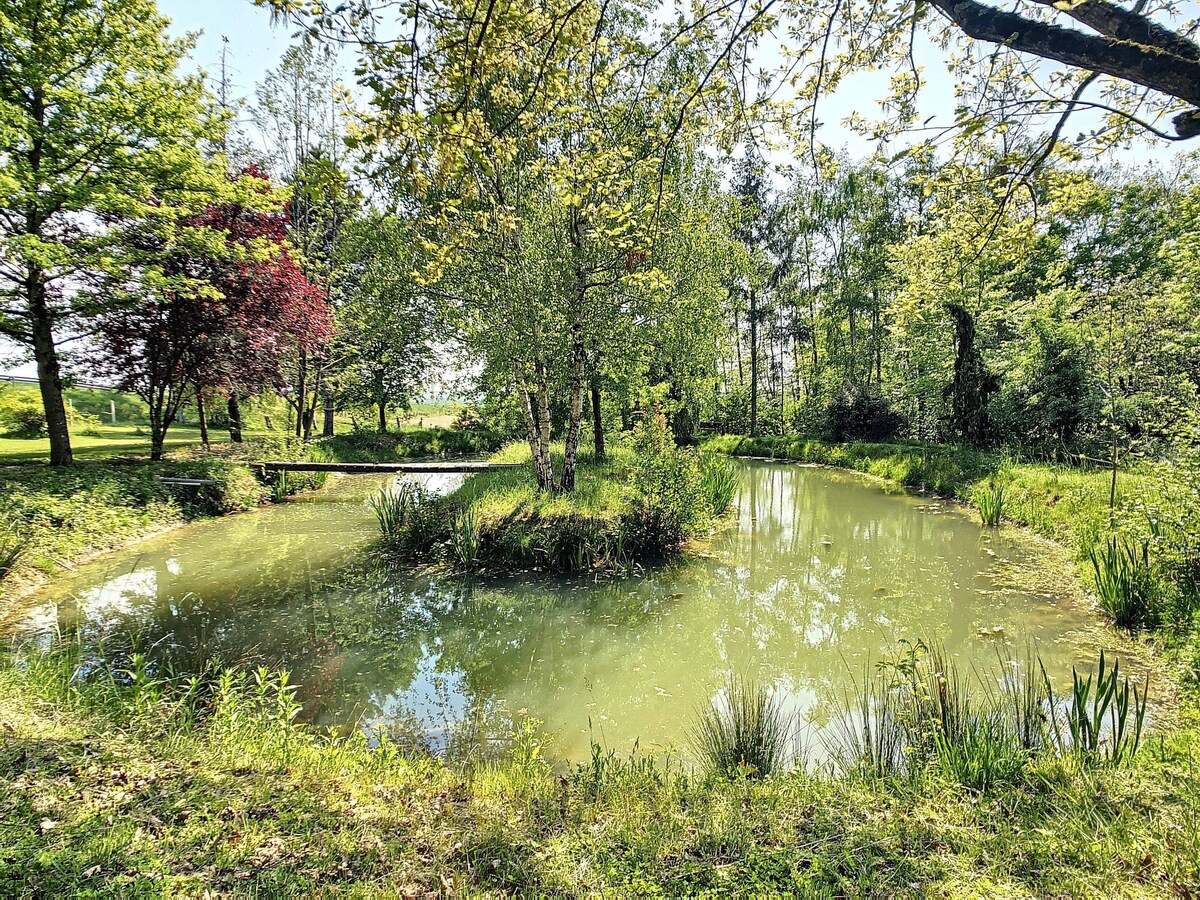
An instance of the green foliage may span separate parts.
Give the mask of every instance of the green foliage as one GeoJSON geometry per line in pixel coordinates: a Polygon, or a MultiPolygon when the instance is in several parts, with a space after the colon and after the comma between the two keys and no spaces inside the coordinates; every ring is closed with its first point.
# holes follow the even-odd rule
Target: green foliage
{"type": "Polygon", "coordinates": [[[133,465],[97,461],[81,463],[68,470],[51,469],[38,465],[8,467],[0,476],[0,533],[19,535],[24,549],[6,578],[54,574],[89,552],[116,547],[150,532],[203,517],[247,510],[266,500],[264,488],[244,464],[212,459],[133,465]],[[160,483],[160,475],[213,481],[212,485],[177,486],[160,483]]]}
{"type": "Polygon", "coordinates": [[[322,440],[321,444],[337,461],[348,462],[379,461],[385,462],[434,456],[466,456],[494,452],[502,446],[506,439],[497,432],[485,429],[451,429],[436,427],[407,427],[395,431],[382,434],[373,430],[361,429],[322,440]]]}
{"type": "Polygon", "coordinates": [[[1084,764],[1130,765],[1139,747],[1146,709],[1146,691],[1119,680],[1117,664],[1109,670],[1101,650],[1094,694],[1090,672],[1085,679],[1075,671],[1071,704],[1062,712],[1042,662],[1030,652],[1024,661],[1001,658],[1000,692],[990,691],[988,678],[977,672],[981,695],[975,696],[943,648],[922,642],[905,642],[895,658],[880,663],[855,695],[847,698],[840,730],[828,748],[845,770],[878,779],[900,774],[914,780],[931,768],[974,790],[986,792],[1021,781],[1041,757],[1073,758],[1084,764]]]}
{"type": "Polygon", "coordinates": [[[796,738],[793,717],[786,713],[779,695],[765,686],[752,683],[744,678],[731,675],[723,690],[709,706],[698,711],[697,720],[689,733],[691,747],[702,767],[710,773],[725,777],[765,777],[780,771],[788,760],[796,738]]]}
{"type": "Polygon", "coordinates": [[[16,567],[26,550],[28,540],[13,531],[0,532],[0,586],[4,580],[16,567]]]}
{"type": "Polygon", "coordinates": [[[656,408],[636,425],[630,443],[634,456],[629,480],[634,490],[634,512],[632,519],[639,540],[647,543],[657,541],[664,547],[678,546],[691,536],[702,532],[708,525],[713,512],[714,496],[702,468],[699,454],[688,448],[677,448],[663,414],[656,408]]]}
{"type": "Polygon", "coordinates": [[[722,516],[729,510],[737,491],[739,481],[737,472],[725,458],[717,454],[710,452],[699,454],[699,467],[704,493],[713,516],[722,516]]]}
{"type": "Polygon", "coordinates": [[[475,563],[479,553],[480,539],[480,518],[477,508],[473,504],[465,506],[454,518],[451,528],[452,545],[456,561],[465,566],[470,566],[475,563]]]}
{"type": "Polygon", "coordinates": [[[1003,518],[1005,490],[1003,483],[990,482],[976,491],[977,504],[983,524],[989,526],[998,526],[1003,518]]]}
{"type": "Polygon", "coordinates": [[[1156,625],[1161,616],[1157,587],[1149,558],[1149,546],[1146,541],[1138,545],[1126,537],[1113,534],[1100,546],[1092,546],[1088,552],[1095,579],[1095,585],[1101,608],[1120,626],[1131,629],[1138,629],[1156,625]]]}
{"type": "Polygon", "coordinates": [[[0,389],[0,434],[21,437],[33,437],[46,433],[46,419],[40,396],[35,392],[4,387],[0,389]]]}
{"type": "Polygon", "coordinates": [[[7,893],[161,893],[165,881],[178,892],[201,893],[218,882],[276,896],[321,893],[333,880],[345,890],[371,894],[383,881],[435,892],[557,895],[727,893],[732,885],[774,893],[879,895],[894,891],[898,879],[914,894],[1008,893],[1037,895],[1141,894],[1164,883],[1191,890],[1200,883],[1200,831],[1194,823],[1200,792],[1193,767],[1200,743],[1193,710],[1182,728],[1149,743],[1119,767],[1067,765],[1057,758],[1034,757],[1024,777],[969,791],[934,764],[920,778],[836,776],[797,769],[758,779],[697,778],[670,758],[595,750],[591,761],[550,771],[552,749],[529,720],[514,720],[512,750],[490,760],[443,761],[358,732],[340,738],[297,722],[297,698],[285,675],[219,667],[185,680],[153,669],[142,657],[85,657],[70,647],[19,651],[0,661],[0,713],[8,726],[0,757],[0,838],[8,850],[0,881],[7,893]]]}
{"type": "Polygon", "coordinates": [[[411,554],[424,552],[440,537],[448,519],[445,506],[439,499],[431,495],[416,480],[402,479],[369,498],[368,504],[376,515],[381,533],[388,544],[397,550],[411,554]]]}
{"type": "Polygon", "coordinates": [[[1129,762],[1139,749],[1144,728],[1149,688],[1149,675],[1140,690],[1127,676],[1122,679],[1119,672],[1119,661],[1114,662],[1111,669],[1106,668],[1105,653],[1101,650],[1097,673],[1088,672],[1086,678],[1074,669],[1071,697],[1065,711],[1061,713],[1048,678],[1044,676],[1050,720],[1050,728],[1060,752],[1073,754],[1086,762],[1101,762],[1115,766],[1129,762]]]}

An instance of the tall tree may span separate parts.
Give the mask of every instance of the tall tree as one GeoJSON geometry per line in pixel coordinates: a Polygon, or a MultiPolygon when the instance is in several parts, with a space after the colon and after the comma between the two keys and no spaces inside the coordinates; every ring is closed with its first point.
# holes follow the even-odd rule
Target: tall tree
{"type": "Polygon", "coordinates": [[[105,297],[83,289],[108,264],[111,244],[123,235],[100,225],[109,216],[132,220],[154,211],[194,209],[205,189],[214,189],[220,174],[202,159],[221,127],[199,78],[178,76],[176,69],[191,43],[166,37],[168,21],[158,14],[153,0],[13,0],[0,6],[0,333],[26,347],[35,361],[50,441],[50,461],[59,466],[72,462],[59,349],[67,327],[106,304],[105,297]]]}
{"type": "Polygon", "coordinates": [[[283,360],[301,350],[312,351],[324,345],[332,334],[332,320],[323,292],[304,277],[287,244],[285,218],[272,209],[269,182],[252,168],[237,178],[238,198],[182,220],[177,228],[164,234],[136,228],[139,254],[105,287],[122,301],[96,319],[98,352],[95,368],[147,402],[150,413],[152,459],[161,458],[165,436],[189,390],[221,392],[235,398],[268,388],[283,389],[283,360]]]}
{"type": "Polygon", "coordinates": [[[375,408],[380,432],[387,431],[388,408],[407,404],[421,383],[443,321],[439,298],[419,284],[414,274],[420,265],[418,242],[412,224],[397,217],[374,214],[347,225],[340,234],[337,247],[339,275],[335,290],[338,330],[331,354],[337,362],[338,394],[343,403],[375,408]]]}

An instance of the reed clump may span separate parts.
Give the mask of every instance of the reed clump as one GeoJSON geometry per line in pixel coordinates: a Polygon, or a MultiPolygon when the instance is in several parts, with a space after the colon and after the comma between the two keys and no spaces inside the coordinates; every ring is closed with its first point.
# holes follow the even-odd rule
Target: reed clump
{"type": "Polygon", "coordinates": [[[1023,660],[1001,658],[999,689],[989,689],[981,677],[973,683],[962,677],[943,648],[919,641],[907,644],[895,658],[880,663],[844,705],[840,726],[827,741],[827,750],[844,771],[876,778],[898,775],[915,778],[930,768],[978,792],[988,792],[999,784],[1019,781],[1031,763],[1049,754],[1085,765],[1127,765],[1140,747],[1147,708],[1148,682],[1138,687],[1101,653],[1096,672],[1074,669],[1069,702],[1060,702],[1040,658],[1028,652],[1023,660]]]}
{"type": "Polygon", "coordinates": [[[976,494],[977,505],[983,525],[992,527],[1000,525],[1003,517],[1005,505],[1005,489],[1003,484],[992,482],[981,487],[976,494]]]}
{"type": "Polygon", "coordinates": [[[1104,543],[1087,549],[1093,571],[1097,595],[1102,609],[1119,626],[1133,630],[1155,626],[1160,618],[1156,580],[1149,556],[1149,542],[1136,543],[1122,536],[1111,536],[1104,543]]]}
{"type": "Polygon", "coordinates": [[[764,777],[780,771],[786,762],[795,736],[794,718],[786,712],[777,693],[769,688],[740,677],[730,676],[722,692],[711,703],[698,711],[697,720],[689,733],[690,744],[702,767],[711,773],[722,776],[764,777]]]}

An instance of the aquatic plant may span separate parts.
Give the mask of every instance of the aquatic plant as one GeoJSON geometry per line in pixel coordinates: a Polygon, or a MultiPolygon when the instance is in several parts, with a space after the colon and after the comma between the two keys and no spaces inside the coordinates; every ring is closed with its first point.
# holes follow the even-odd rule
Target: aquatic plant
{"type": "Polygon", "coordinates": [[[787,761],[789,745],[794,735],[793,717],[784,710],[780,697],[771,689],[731,675],[722,693],[707,706],[699,709],[697,721],[687,733],[692,749],[706,771],[724,776],[764,777],[780,770],[787,761]]]}
{"type": "Polygon", "coordinates": [[[845,773],[877,778],[906,770],[906,730],[898,713],[898,696],[883,679],[868,675],[854,693],[846,695],[843,712],[830,732],[821,738],[831,758],[845,773]]]}
{"type": "Polygon", "coordinates": [[[702,489],[713,515],[721,516],[729,509],[736,494],[738,483],[737,472],[727,458],[714,453],[701,453],[699,457],[699,466],[702,489]]]}
{"type": "Polygon", "coordinates": [[[1005,489],[1003,484],[993,482],[981,487],[976,493],[977,503],[983,524],[987,526],[998,526],[1001,522],[1004,509],[1005,489]]]}
{"type": "Polygon", "coordinates": [[[389,541],[403,545],[410,544],[424,537],[431,529],[433,499],[416,481],[402,480],[393,486],[385,488],[367,500],[368,504],[375,514],[382,534],[389,541]]]}
{"type": "Polygon", "coordinates": [[[271,499],[276,502],[280,502],[287,498],[290,492],[289,487],[288,473],[285,471],[278,471],[270,486],[271,499]]]}
{"type": "Polygon", "coordinates": [[[942,772],[965,786],[984,792],[1003,781],[1009,781],[1019,774],[1027,759],[1027,754],[1014,738],[1003,715],[998,710],[969,716],[953,736],[934,731],[934,741],[937,763],[942,772]]]}
{"type": "MultiPolygon", "coordinates": [[[[310,444],[305,451],[306,460],[312,462],[336,462],[334,455],[327,447],[322,445],[310,444]]],[[[329,472],[319,471],[307,473],[309,483],[312,489],[317,489],[323,486],[328,480],[329,472]]]]}
{"type": "Polygon", "coordinates": [[[1119,660],[1108,669],[1103,649],[1101,650],[1095,680],[1090,670],[1085,678],[1073,668],[1072,694],[1061,713],[1043,666],[1043,676],[1049,701],[1051,731],[1061,755],[1074,755],[1084,761],[1099,761],[1116,766],[1129,761],[1138,752],[1144,727],[1149,686],[1148,676],[1141,689],[1127,677],[1120,677],[1119,660]]]}
{"type": "Polygon", "coordinates": [[[451,530],[451,542],[455,557],[461,564],[469,566],[475,563],[479,554],[481,533],[480,524],[480,514],[477,506],[472,504],[463,508],[453,519],[451,530]]]}
{"type": "Polygon", "coordinates": [[[1136,629],[1156,625],[1159,617],[1156,585],[1149,557],[1149,549],[1147,541],[1137,545],[1122,537],[1112,536],[1102,545],[1088,548],[1087,554],[1094,571],[1096,591],[1102,609],[1121,627],[1136,629]]]}

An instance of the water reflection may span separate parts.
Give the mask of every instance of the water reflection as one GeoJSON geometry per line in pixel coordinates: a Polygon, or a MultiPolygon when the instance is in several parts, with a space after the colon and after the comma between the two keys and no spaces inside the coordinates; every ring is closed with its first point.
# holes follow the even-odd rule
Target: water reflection
{"type": "Polygon", "coordinates": [[[533,574],[496,578],[416,576],[374,548],[375,522],[362,500],[384,480],[346,477],[315,499],[183,529],[81,570],[31,613],[24,630],[45,633],[51,628],[112,647],[135,642],[173,672],[196,671],[214,660],[286,667],[299,684],[305,721],[347,728],[359,723],[437,748],[477,753],[518,714],[544,721],[563,757],[584,758],[593,739],[617,748],[666,748],[681,742],[697,706],[714,696],[731,669],[773,684],[817,731],[838,714],[836,699],[901,637],[934,637],[967,666],[992,666],[996,633],[1021,648],[1034,639],[1053,672],[1070,669],[1073,635],[1087,624],[1086,612],[1064,592],[1044,589],[1047,551],[1014,534],[986,529],[947,505],[887,492],[852,475],[796,466],[746,463],[734,521],[700,555],[633,578],[606,580],[533,574]]]}

